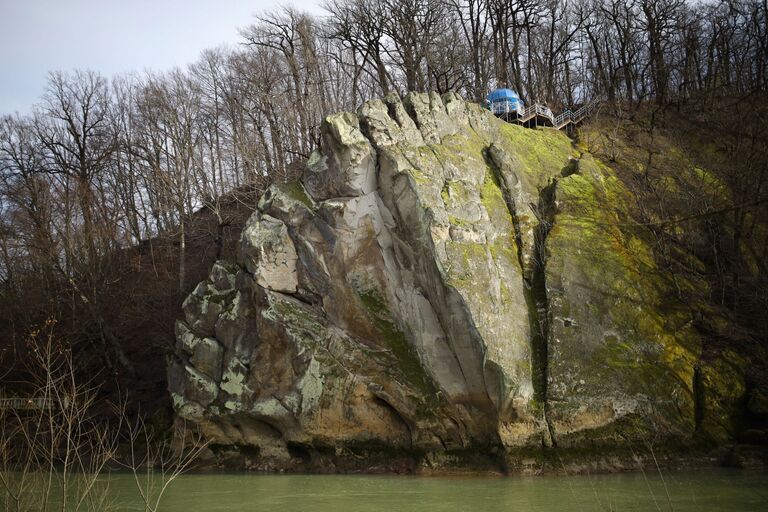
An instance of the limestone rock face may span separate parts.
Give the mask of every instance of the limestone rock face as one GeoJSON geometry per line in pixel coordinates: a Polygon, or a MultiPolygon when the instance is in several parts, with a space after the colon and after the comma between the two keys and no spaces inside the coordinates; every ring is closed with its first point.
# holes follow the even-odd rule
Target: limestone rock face
{"type": "Polygon", "coordinates": [[[184,320],[177,322],[177,349],[168,374],[177,417],[196,426],[215,446],[247,447],[258,467],[297,467],[310,461],[328,464],[377,452],[410,454],[427,466],[441,456],[472,453],[514,463],[514,453],[541,447],[582,447],[653,439],[690,438],[695,428],[694,370],[700,349],[688,309],[675,301],[672,286],[654,265],[647,236],[623,221],[629,193],[605,165],[578,150],[563,133],[511,126],[455,95],[411,94],[367,102],[358,112],[329,116],[323,124],[321,149],[311,156],[301,182],[272,186],[243,230],[238,263],[219,263],[184,303],[184,320]]]}
{"type": "Polygon", "coordinates": [[[253,275],[258,285],[271,290],[287,293],[293,293],[297,291],[298,283],[296,266],[297,260],[297,255],[292,241],[288,234],[286,225],[281,221],[268,215],[263,215],[258,221],[249,223],[242,234],[240,256],[241,262],[249,273],[253,275]]]}

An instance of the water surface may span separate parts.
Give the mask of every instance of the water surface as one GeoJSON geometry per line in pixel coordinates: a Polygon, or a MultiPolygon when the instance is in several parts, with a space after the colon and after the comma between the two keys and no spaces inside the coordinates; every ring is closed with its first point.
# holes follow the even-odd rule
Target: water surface
{"type": "MultiPolygon", "coordinates": [[[[505,511],[646,511],[751,511],[768,510],[768,473],[720,469],[656,474],[630,474],[522,477],[448,477],[321,475],[200,474],[185,474],[174,482],[163,499],[160,510],[169,512],[210,511],[275,511],[286,512],[301,511],[324,512],[410,511],[449,512],[474,511],[488,512],[505,511]]],[[[129,475],[112,475],[111,489],[117,493],[116,505],[119,510],[141,510],[129,475]]]]}

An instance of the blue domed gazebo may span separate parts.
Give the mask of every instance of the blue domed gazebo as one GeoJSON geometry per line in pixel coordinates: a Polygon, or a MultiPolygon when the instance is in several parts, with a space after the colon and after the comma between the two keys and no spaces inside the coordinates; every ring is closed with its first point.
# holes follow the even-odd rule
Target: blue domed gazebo
{"type": "Polygon", "coordinates": [[[500,88],[493,91],[487,96],[486,105],[493,114],[498,115],[508,114],[517,112],[523,109],[524,105],[523,101],[515,91],[505,88],[500,88]]]}

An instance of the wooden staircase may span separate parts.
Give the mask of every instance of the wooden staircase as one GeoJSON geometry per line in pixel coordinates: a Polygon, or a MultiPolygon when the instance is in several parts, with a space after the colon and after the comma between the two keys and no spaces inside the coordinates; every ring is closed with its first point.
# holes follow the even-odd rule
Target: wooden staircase
{"type": "Polygon", "coordinates": [[[596,109],[599,104],[599,100],[593,100],[574,111],[567,109],[558,115],[554,115],[550,108],[543,104],[536,103],[517,111],[506,113],[499,116],[507,122],[519,124],[527,127],[548,126],[559,130],[581,122],[591,114],[596,109]]]}

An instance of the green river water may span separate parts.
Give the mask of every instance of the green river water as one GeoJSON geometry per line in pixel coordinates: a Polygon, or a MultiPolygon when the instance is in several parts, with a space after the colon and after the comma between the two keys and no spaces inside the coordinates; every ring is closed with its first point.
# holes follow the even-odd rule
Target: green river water
{"type": "MultiPolygon", "coordinates": [[[[703,470],[682,472],[665,472],[661,475],[626,474],[567,476],[511,477],[452,477],[317,475],[199,474],[184,475],[174,482],[165,495],[159,510],[168,512],[215,511],[310,511],[315,512],[420,511],[441,512],[478,511],[482,512],[511,511],[693,511],[768,511],[768,473],[733,470],[703,470]]],[[[111,486],[117,510],[141,510],[129,475],[111,475],[111,486]]]]}

